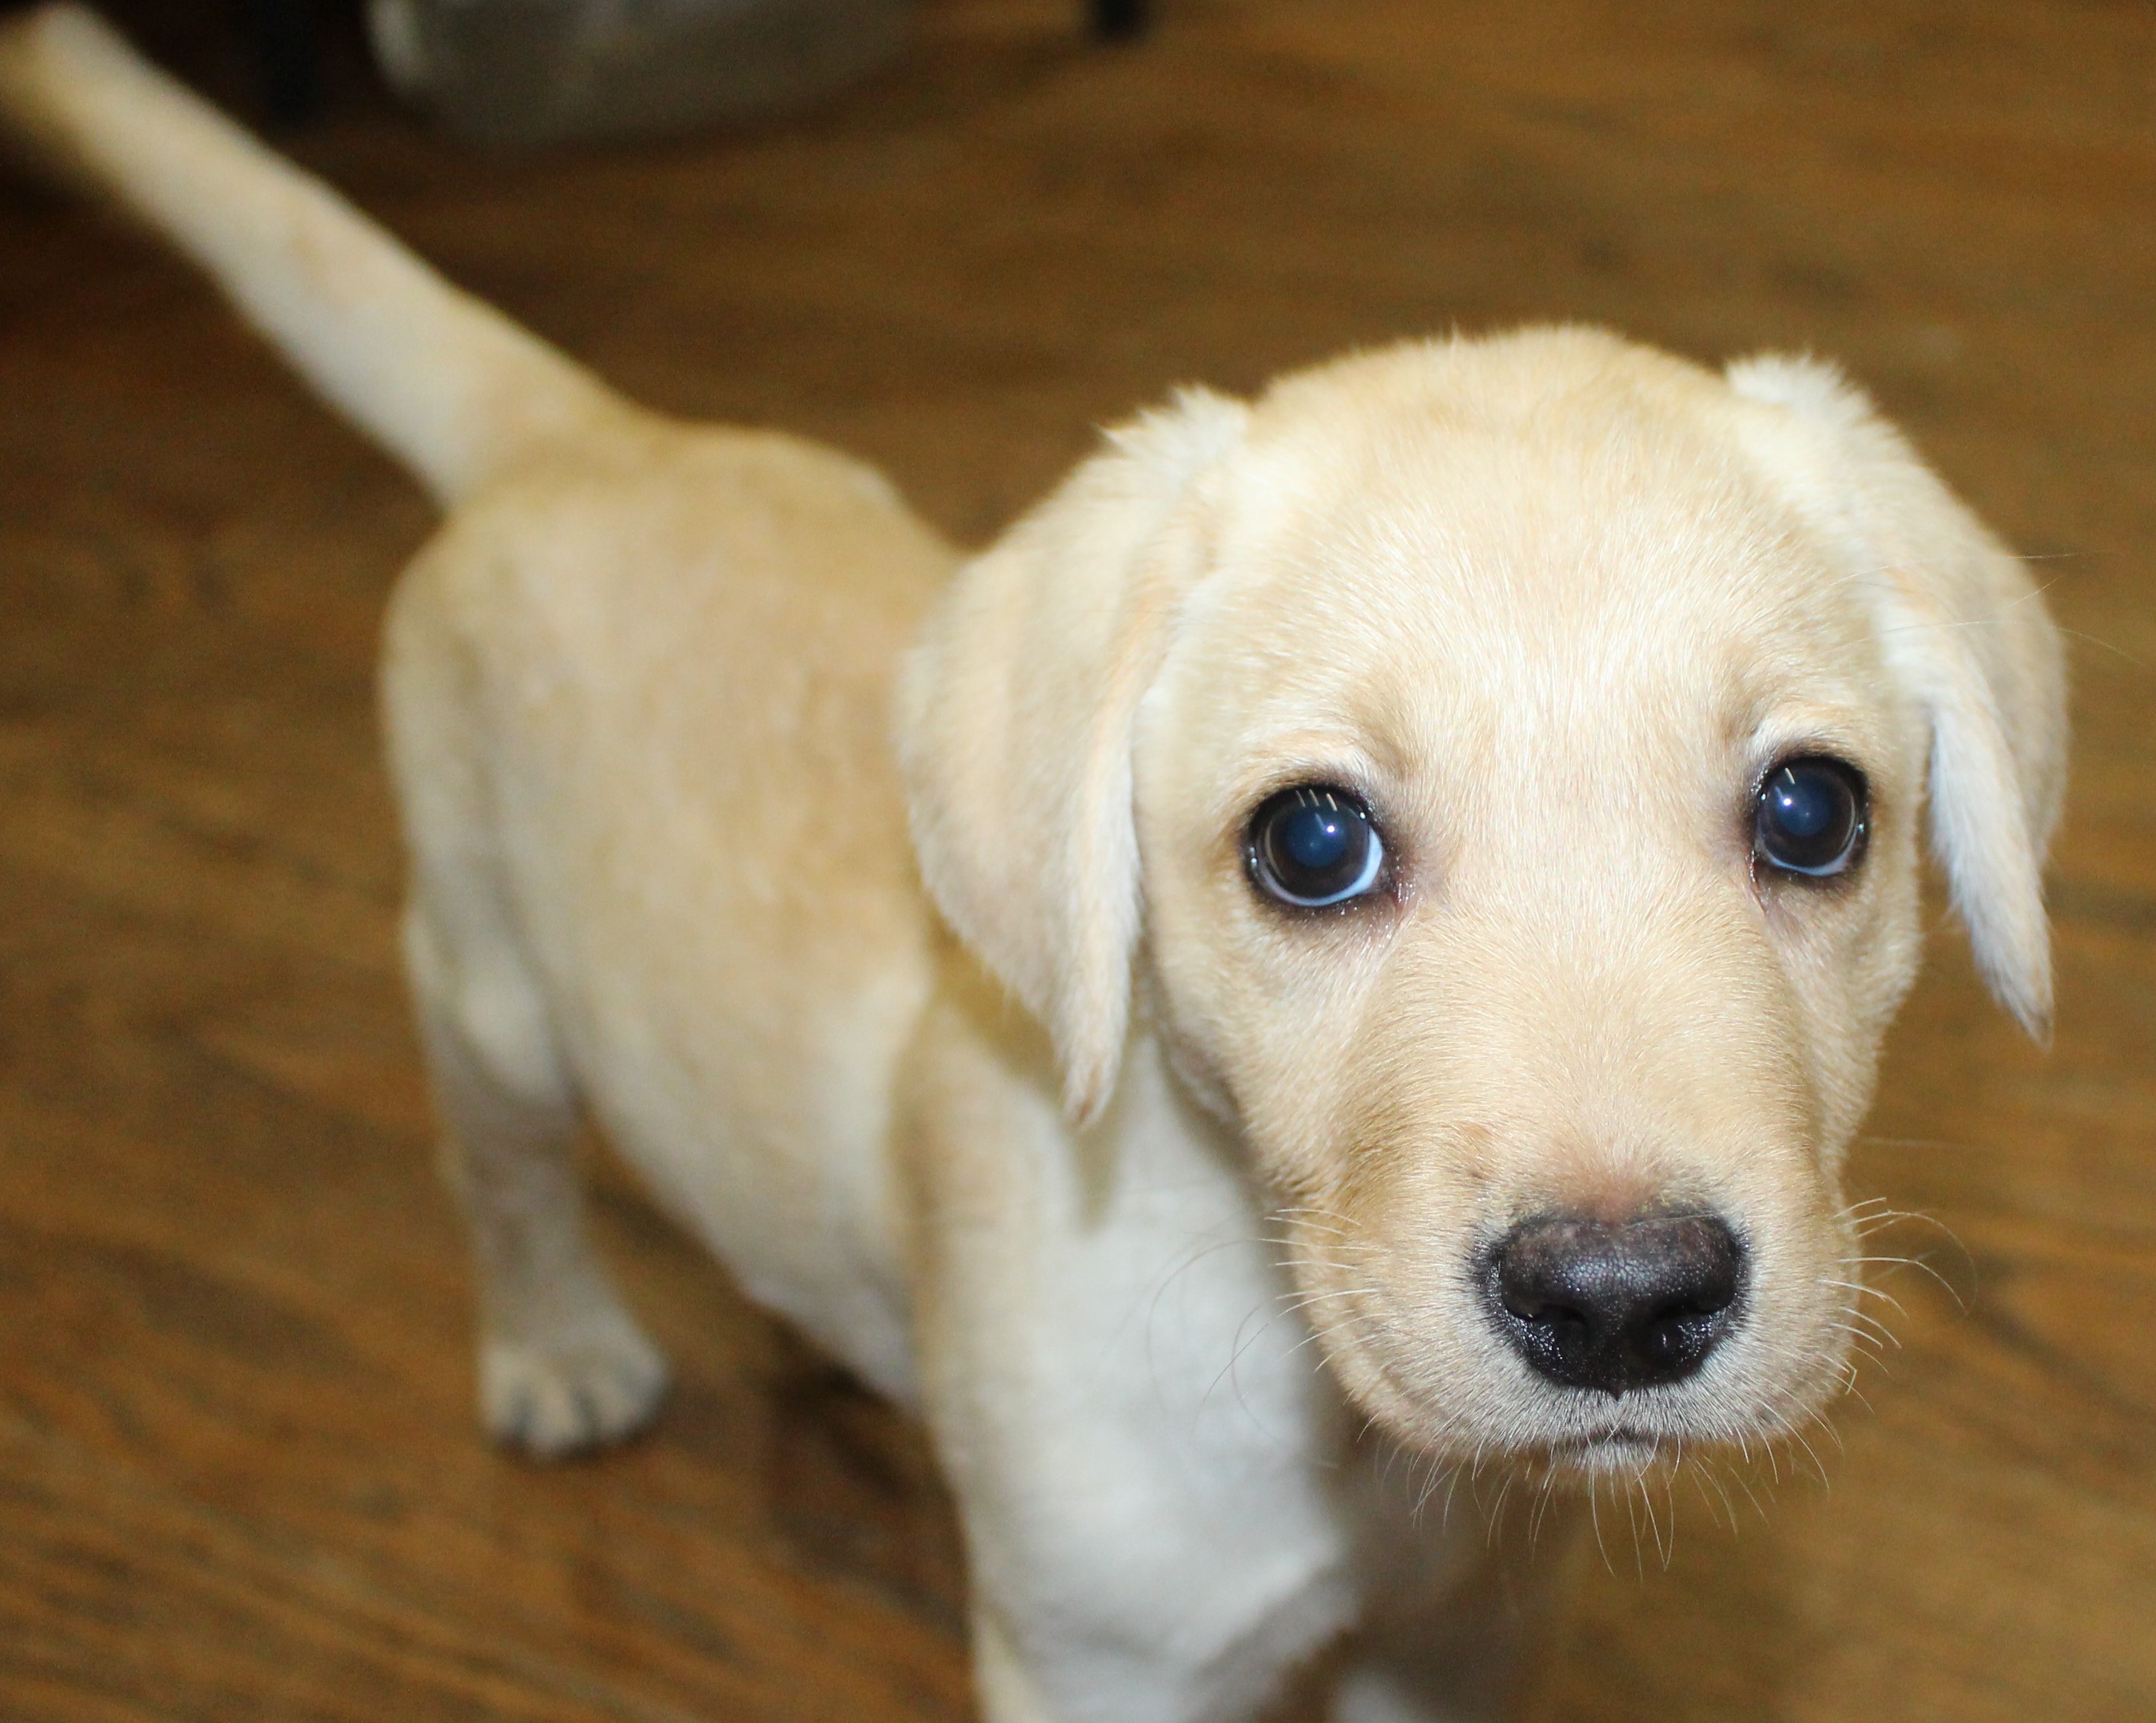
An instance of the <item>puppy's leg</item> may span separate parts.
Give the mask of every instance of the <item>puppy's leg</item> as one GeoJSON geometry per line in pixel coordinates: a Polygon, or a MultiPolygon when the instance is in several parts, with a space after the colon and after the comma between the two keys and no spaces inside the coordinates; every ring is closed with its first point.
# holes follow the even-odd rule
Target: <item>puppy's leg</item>
{"type": "Polygon", "coordinates": [[[587,1239],[574,1146],[577,1111],[573,1090],[552,1045],[542,994],[510,951],[465,951],[450,958],[430,906],[416,902],[406,917],[406,947],[443,1132],[444,1170],[469,1222],[479,1283],[480,1403],[485,1424],[494,1438],[548,1457],[625,1438],[649,1422],[665,1392],[665,1362],[629,1315],[587,1239]]]}
{"type": "Polygon", "coordinates": [[[1569,1538],[1564,1527],[1553,1523],[1539,1538],[1532,1535],[1539,1503],[1488,1524],[1481,1509],[1467,1502],[1418,1513],[1418,1468],[1399,1459],[1378,1467],[1366,1512],[1365,1573],[1368,1600],[1354,1653],[1337,1683],[1332,1714],[1335,1723],[1490,1723],[1510,1714],[1527,1658],[1548,1615],[1553,1580],[1565,1568],[1569,1538]]]}
{"type": "Polygon", "coordinates": [[[1372,1613],[1353,1659],[1340,1678],[1332,1714],[1335,1723],[1492,1723],[1507,1715],[1519,1681],[1533,1615],[1539,1614],[1539,1587],[1526,1584],[1500,1559],[1459,1584],[1415,1597],[1412,1608],[1400,1597],[1385,1598],[1372,1613]]]}
{"type": "Polygon", "coordinates": [[[587,1239],[574,1147],[578,1100],[542,978],[527,948],[507,886],[475,670],[450,619],[438,567],[424,557],[398,591],[388,622],[382,688],[389,751],[413,869],[404,931],[405,956],[443,1134],[444,1168],[470,1225],[478,1279],[480,1390],[484,1423],[494,1437],[542,1455],[558,1455],[627,1436],[649,1419],[665,1389],[665,1362],[632,1319],[587,1239]]]}
{"type": "MultiPolygon", "coordinates": [[[[1224,1723],[1259,1715],[1291,1670],[1336,1632],[1351,1608],[1344,1515],[1334,1490],[1332,1403],[1278,1306],[1284,1288],[1258,1207],[1224,1139],[1172,1085],[1155,1048],[1133,1050],[1113,1116],[1081,1138],[1064,1124],[1050,1076],[1014,1074],[1015,1060],[934,1009],[914,1072],[922,1089],[911,1167],[919,1201],[916,1290],[929,1417],[967,1533],[977,1687],[987,1723],[1224,1723]]],[[[1010,1016],[991,997],[975,1020],[991,1033],[1010,1016]]]]}

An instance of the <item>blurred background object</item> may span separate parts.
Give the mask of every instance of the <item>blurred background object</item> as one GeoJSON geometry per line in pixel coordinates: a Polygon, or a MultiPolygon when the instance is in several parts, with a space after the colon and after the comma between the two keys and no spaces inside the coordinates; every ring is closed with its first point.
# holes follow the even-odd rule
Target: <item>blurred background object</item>
{"type": "Polygon", "coordinates": [[[256,51],[264,115],[274,126],[288,128],[311,119],[320,108],[321,85],[321,21],[316,0],[244,0],[245,26],[256,51]]]}
{"type": "MultiPolygon", "coordinates": [[[[912,0],[364,0],[365,28],[377,66],[391,87],[460,134],[490,146],[517,147],[588,139],[649,136],[783,115],[808,105],[887,64],[900,51],[912,0]]],[[[289,130],[317,117],[322,91],[322,21],[318,0],[242,0],[244,24],[256,60],[262,110],[271,126],[289,130]]],[[[1141,35],[1150,16],[1147,0],[1086,0],[1086,15],[1097,39],[1116,43],[1141,35]]]]}
{"type": "MultiPolygon", "coordinates": [[[[454,131],[492,145],[526,146],[578,139],[654,134],[780,113],[807,104],[887,63],[899,51],[911,0],[368,0],[367,28],[378,63],[394,89],[436,115],[454,131]]],[[[258,8],[275,9],[271,0],[254,0],[258,8]]]]}

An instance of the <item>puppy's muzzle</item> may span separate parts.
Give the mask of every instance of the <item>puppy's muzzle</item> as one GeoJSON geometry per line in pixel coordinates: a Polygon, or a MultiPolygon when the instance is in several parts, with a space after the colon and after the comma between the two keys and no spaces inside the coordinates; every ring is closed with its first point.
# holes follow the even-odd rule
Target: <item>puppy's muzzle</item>
{"type": "Polygon", "coordinates": [[[1488,1259],[1484,1290],[1499,1326],[1521,1355],[1541,1375],[1563,1386],[1619,1394],[1682,1380],[1694,1373],[1733,1324],[1744,1271],[1744,1249],[1727,1224],[1710,1214],[1645,1217],[1615,1224],[1590,1218],[1547,1215],[1523,1222],[1499,1243],[1488,1259]]]}

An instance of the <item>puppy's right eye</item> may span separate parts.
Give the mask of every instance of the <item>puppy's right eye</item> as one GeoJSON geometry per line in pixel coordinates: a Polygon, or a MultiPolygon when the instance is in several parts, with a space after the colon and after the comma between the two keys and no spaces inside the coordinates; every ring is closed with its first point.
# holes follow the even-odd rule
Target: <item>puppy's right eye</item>
{"type": "Polygon", "coordinates": [[[1298,908],[1327,907],[1363,896],[1378,886],[1384,869],[1385,848],[1366,805],[1352,792],[1326,785],[1299,786],[1273,796],[1260,807],[1248,828],[1247,859],[1251,878],[1261,890],[1278,901],[1298,908]]]}
{"type": "Polygon", "coordinates": [[[1807,755],[1784,760],[1771,771],[1758,789],[1754,851],[1776,871],[1810,879],[1824,879],[1849,871],[1861,857],[1866,836],[1867,794],[1863,774],[1844,761],[1825,755],[1807,755]]]}

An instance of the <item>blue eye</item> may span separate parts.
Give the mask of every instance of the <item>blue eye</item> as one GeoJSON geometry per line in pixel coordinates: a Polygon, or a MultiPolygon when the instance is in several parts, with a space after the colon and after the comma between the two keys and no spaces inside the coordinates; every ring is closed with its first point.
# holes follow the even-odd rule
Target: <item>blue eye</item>
{"type": "Polygon", "coordinates": [[[1300,786],[1271,797],[1258,809],[1249,828],[1248,854],[1252,877],[1261,890],[1278,901],[1298,907],[1324,907],[1364,895],[1378,885],[1385,850],[1366,805],[1351,792],[1324,786],[1300,786]]]}
{"type": "Polygon", "coordinates": [[[1853,866],[1861,855],[1866,835],[1868,808],[1866,785],[1861,773],[1848,763],[1829,756],[1812,756],[1784,760],[1769,772],[1759,789],[1755,825],[1755,853],[1775,869],[1813,879],[1838,875],[1853,866]]]}

